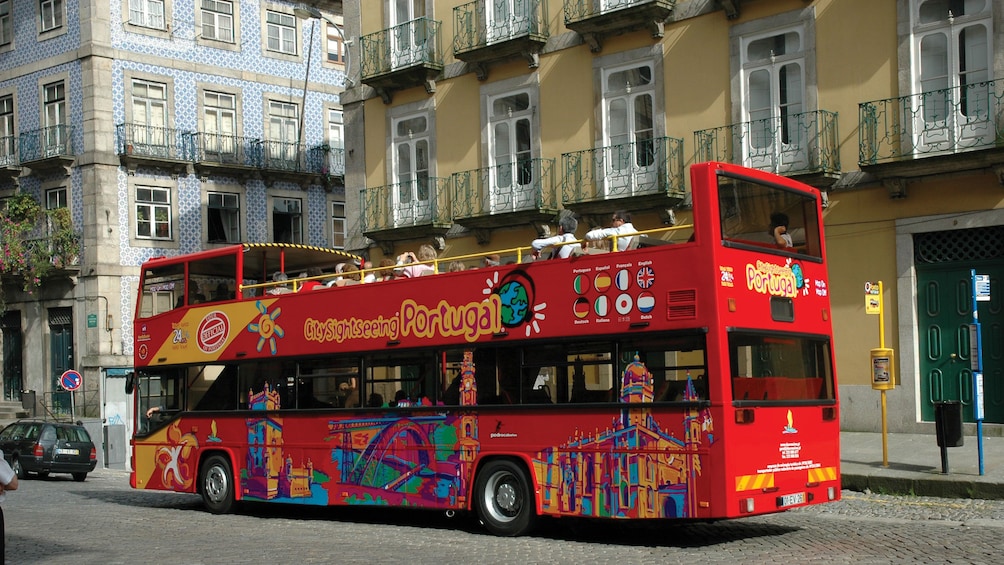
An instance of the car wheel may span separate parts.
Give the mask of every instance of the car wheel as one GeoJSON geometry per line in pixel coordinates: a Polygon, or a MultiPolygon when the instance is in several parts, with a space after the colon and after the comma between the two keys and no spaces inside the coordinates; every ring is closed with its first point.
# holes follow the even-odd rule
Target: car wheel
{"type": "Polygon", "coordinates": [[[18,479],[25,479],[27,476],[27,474],[19,460],[20,459],[14,458],[12,465],[12,469],[15,473],[18,479]]]}
{"type": "Polygon", "coordinates": [[[226,514],[232,509],[234,502],[234,495],[233,476],[229,462],[225,457],[216,455],[207,459],[202,466],[200,476],[200,490],[205,505],[209,511],[215,514],[226,514]]]}
{"type": "Polygon", "coordinates": [[[522,465],[505,459],[488,462],[478,473],[475,491],[477,512],[482,523],[490,533],[501,536],[517,536],[527,532],[531,528],[536,517],[534,500],[527,475],[522,465]]]}
{"type": "Polygon", "coordinates": [[[75,482],[82,482],[86,480],[87,474],[86,472],[76,472],[71,474],[73,478],[75,482]]]}

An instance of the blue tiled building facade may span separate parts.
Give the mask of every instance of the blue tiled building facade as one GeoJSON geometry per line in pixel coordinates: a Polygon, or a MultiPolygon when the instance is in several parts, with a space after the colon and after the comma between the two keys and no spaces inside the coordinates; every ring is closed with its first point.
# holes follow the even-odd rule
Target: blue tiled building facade
{"type": "MultiPolygon", "coordinates": [[[[58,388],[59,376],[69,368],[82,372],[85,384],[75,398],[74,415],[127,423],[127,399],[120,394],[121,375],[132,365],[132,328],[139,266],[150,257],[191,252],[242,241],[261,242],[283,241],[341,248],[344,243],[344,158],[340,96],[345,83],[344,48],[339,30],[341,1],[315,1],[309,13],[290,2],[243,0],[0,0],[0,200],[20,193],[32,195],[44,208],[68,207],[82,247],[76,262],[28,293],[16,276],[4,275],[3,352],[4,401],[20,401],[22,389],[36,391],[35,413],[67,411],[67,394],[58,388]]],[[[46,226],[39,226],[37,235],[44,239],[46,226]]]]}

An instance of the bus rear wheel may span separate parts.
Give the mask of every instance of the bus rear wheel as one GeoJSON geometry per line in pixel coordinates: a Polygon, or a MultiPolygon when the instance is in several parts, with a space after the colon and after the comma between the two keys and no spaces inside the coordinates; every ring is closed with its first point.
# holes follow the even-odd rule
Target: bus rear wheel
{"type": "Polygon", "coordinates": [[[510,460],[494,460],[485,464],[478,474],[475,490],[477,513],[482,523],[490,533],[501,536],[519,536],[530,530],[536,517],[533,496],[527,474],[522,466],[510,460]]]}
{"type": "Polygon", "coordinates": [[[225,514],[231,511],[234,504],[234,488],[231,467],[228,460],[224,456],[215,455],[210,457],[203,463],[200,475],[200,490],[205,505],[209,511],[215,514],[225,514]]]}

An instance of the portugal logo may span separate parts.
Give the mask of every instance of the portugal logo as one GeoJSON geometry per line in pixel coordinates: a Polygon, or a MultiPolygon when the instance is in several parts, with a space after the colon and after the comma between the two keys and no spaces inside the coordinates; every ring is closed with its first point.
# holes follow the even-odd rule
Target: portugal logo
{"type": "Polygon", "coordinates": [[[229,336],[229,320],[223,312],[217,311],[213,311],[204,317],[199,326],[197,332],[196,339],[199,349],[208,354],[214,353],[226,344],[229,336]]]}

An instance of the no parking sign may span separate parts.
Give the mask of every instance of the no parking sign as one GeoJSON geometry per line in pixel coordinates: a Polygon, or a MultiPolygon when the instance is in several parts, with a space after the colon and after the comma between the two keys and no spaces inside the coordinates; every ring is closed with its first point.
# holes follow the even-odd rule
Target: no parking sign
{"type": "Polygon", "coordinates": [[[82,384],[82,375],[78,372],[74,370],[67,370],[60,376],[60,384],[64,390],[72,392],[78,390],[82,384]]]}

